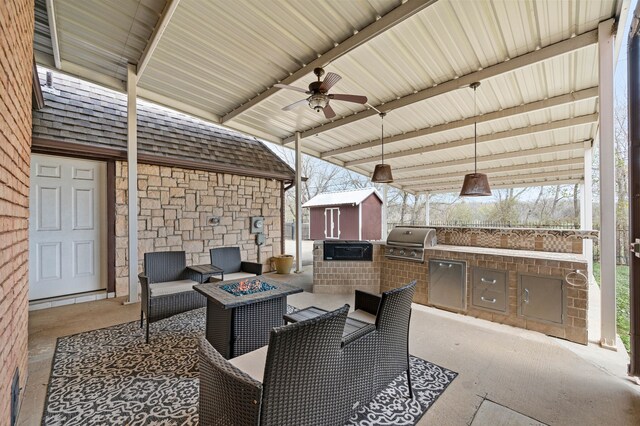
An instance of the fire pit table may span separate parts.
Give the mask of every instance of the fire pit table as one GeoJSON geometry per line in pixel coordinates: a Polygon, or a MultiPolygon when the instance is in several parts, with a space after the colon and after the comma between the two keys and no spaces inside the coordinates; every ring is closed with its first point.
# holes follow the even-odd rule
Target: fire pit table
{"type": "Polygon", "coordinates": [[[302,289],[283,282],[271,280],[261,275],[256,277],[195,285],[194,289],[207,298],[207,309],[206,338],[219,353],[227,359],[233,358],[252,351],[268,344],[270,331],[275,327],[284,325],[283,317],[286,313],[286,297],[291,294],[302,292],[302,289]]]}

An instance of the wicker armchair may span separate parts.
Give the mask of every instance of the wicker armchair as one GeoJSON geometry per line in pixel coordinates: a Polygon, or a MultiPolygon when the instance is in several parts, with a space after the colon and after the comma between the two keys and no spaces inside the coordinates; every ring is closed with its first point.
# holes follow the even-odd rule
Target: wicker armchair
{"type": "Polygon", "coordinates": [[[144,317],[146,317],[146,342],[149,343],[149,324],[159,320],[179,313],[206,306],[206,298],[202,295],[193,290],[193,285],[198,283],[198,274],[190,272],[186,267],[186,256],[184,251],[175,251],[171,252],[156,252],[144,254],[144,272],[139,275],[142,296],[140,326],[143,327],[144,317]]]}
{"type": "Polygon", "coordinates": [[[262,273],[263,265],[259,263],[244,261],[241,260],[240,247],[219,247],[210,249],[211,265],[217,266],[223,270],[224,278],[226,280],[239,279],[263,274],[262,273]]]}
{"type": "Polygon", "coordinates": [[[415,292],[416,282],[415,280],[404,286],[385,292],[380,295],[376,295],[362,291],[356,290],[355,299],[355,310],[350,316],[354,318],[374,323],[377,328],[372,337],[376,340],[375,347],[375,377],[373,390],[375,395],[383,389],[402,372],[406,370],[410,398],[412,398],[412,391],[409,364],[409,328],[411,312],[411,304],[415,292]]]}
{"type": "Polygon", "coordinates": [[[344,425],[351,414],[354,406],[364,402],[361,398],[369,394],[373,384],[373,358],[375,354],[371,339],[366,336],[343,345],[342,335],[349,306],[346,306],[315,318],[272,329],[266,354],[263,377],[252,377],[223,358],[206,340],[202,339],[200,357],[200,423],[208,425],[344,425]]]}

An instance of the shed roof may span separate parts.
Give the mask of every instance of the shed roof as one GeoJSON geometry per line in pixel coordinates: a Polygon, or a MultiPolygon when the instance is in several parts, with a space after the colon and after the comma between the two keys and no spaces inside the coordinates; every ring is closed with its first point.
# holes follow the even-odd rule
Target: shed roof
{"type": "MultiPolygon", "coordinates": [[[[294,171],[262,142],[254,137],[209,123],[194,117],[143,101],[138,101],[138,154],[179,161],[181,165],[192,163],[195,168],[212,169],[211,165],[225,171],[238,174],[261,175],[287,180],[294,179],[294,171]]],[[[70,142],[125,151],[127,146],[127,118],[126,95],[64,74],[54,73],[52,88],[42,87],[46,104],[44,108],[33,112],[33,138],[70,142]]],[[[40,69],[41,81],[46,81],[44,74],[46,70],[40,69]]]]}
{"type": "Polygon", "coordinates": [[[382,198],[375,188],[367,188],[363,189],[338,192],[324,193],[318,194],[302,205],[303,208],[326,206],[351,204],[355,205],[359,205],[370,196],[373,194],[382,202],[382,198]]]}

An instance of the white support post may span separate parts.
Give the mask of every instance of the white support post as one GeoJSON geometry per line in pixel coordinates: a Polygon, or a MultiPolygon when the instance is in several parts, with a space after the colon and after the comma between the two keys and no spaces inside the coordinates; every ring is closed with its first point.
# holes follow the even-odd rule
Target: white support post
{"type": "Polygon", "coordinates": [[[388,185],[383,183],[383,193],[382,216],[382,234],[381,239],[386,241],[388,234],[388,213],[387,209],[388,195],[388,185]]]}
{"type": "Polygon", "coordinates": [[[138,122],[136,104],[137,98],[136,79],[136,65],[129,64],[127,71],[127,175],[128,183],[127,200],[129,216],[129,296],[128,303],[133,303],[138,301],[138,122]]]}
{"type": "Polygon", "coordinates": [[[302,273],[302,203],[301,198],[302,194],[301,187],[302,179],[301,181],[302,158],[300,133],[296,131],[295,148],[295,188],[296,210],[295,221],[296,219],[296,228],[295,232],[296,238],[296,273],[302,273]]]}
{"type": "Polygon", "coordinates": [[[427,192],[425,195],[426,195],[425,208],[425,225],[428,226],[430,225],[430,193],[427,192]]]}
{"type": "MultiPolygon", "coordinates": [[[[592,143],[590,140],[584,151],[584,179],[581,186],[581,190],[580,225],[582,230],[593,230],[593,213],[592,190],[593,183],[592,180],[592,143]]],[[[588,276],[590,279],[593,275],[593,242],[590,238],[583,240],[583,254],[587,260],[588,264],[588,276]]]]}
{"type": "Polygon", "coordinates": [[[599,131],[600,153],[600,251],[601,273],[601,346],[612,349],[616,349],[616,228],[615,207],[615,158],[614,135],[614,109],[613,92],[614,65],[613,58],[614,50],[613,19],[599,23],[598,32],[599,62],[599,131]]]}
{"type": "Polygon", "coordinates": [[[129,292],[128,303],[134,303],[138,301],[138,234],[137,185],[137,107],[136,66],[129,63],[127,78],[127,114],[128,136],[127,150],[128,192],[128,255],[129,277],[129,292]]]}

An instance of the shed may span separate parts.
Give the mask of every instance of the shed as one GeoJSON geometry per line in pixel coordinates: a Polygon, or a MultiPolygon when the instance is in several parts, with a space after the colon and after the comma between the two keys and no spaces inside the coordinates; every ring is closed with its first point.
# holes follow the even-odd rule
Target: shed
{"type": "Polygon", "coordinates": [[[349,240],[380,240],[382,232],[382,198],[375,188],[366,188],[366,189],[318,194],[304,204],[303,208],[310,208],[310,238],[314,240],[334,239],[349,240]]]}

